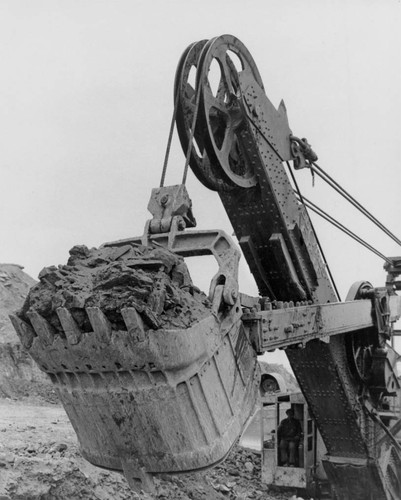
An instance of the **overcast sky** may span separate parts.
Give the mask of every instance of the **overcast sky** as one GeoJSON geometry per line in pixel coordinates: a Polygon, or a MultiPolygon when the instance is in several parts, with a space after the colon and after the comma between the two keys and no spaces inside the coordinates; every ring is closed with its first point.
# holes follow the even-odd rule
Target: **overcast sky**
{"type": "MultiPolygon", "coordinates": [[[[1,169],[0,226],[2,235],[0,262],[21,263],[34,278],[45,265],[65,263],[70,248],[77,243],[95,247],[106,241],[140,235],[149,216],[146,209],[151,189],[159,184],[173,106],[172,94],[175,69],[182,51],[193,41],[228,33],[236,36],[248,47],[261,73],[268,97],[277,106],[284,97],[293,134],[307,138],[319,155],[319,163],[399,237],[401,233],[398,197],[401,177],[400,153],[401,89],[401,4],[399,0],[276,0],[251,1],[127,0],[0,0],[0,155],[1,169]]],[[[383,262],[324,222],[312,218],[343,299],[356,280],[370,280],[376,287],[384,284],[383,262]]],[[[401,255],[401,249],[317,180],[313,189],[309,172],[301,170],[297,177],[305,195],[341,220],[386,255],[401,255]]],[[[191,173],[187,183],[199,229],[222,228],[232,232],[217,195],[201,186],[191,173]]],[[[175,137],[166,183],[179,184],[185,159],[175,137]]],[[[249,293],[257,293],[244,265],[240,288],[249,293]]]]}

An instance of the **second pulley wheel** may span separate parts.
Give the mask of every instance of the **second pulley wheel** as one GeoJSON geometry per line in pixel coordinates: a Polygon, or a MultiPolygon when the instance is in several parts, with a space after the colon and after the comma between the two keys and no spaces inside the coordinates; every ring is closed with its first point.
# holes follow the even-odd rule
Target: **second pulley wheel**
{"type": "Polygon", "coordinates": [[[206,152],[204,144],[204,129],[196,126],[194,130],[194,117],[196,112],[197,100],[196,80],[195,76],[198,66],[201,53],[207,42],[207,39],[194,43],[189,46],[183,54],[177,67],[174,86],[174,99],[176,103],[176,124],[179,137],[184,154],[187,155],[190,148],[189,164],[199,181],[211,190],[219,190],[220,181],[206,152]]]}
{"type": "MultiPolygon", "coordinates": [[[[375,329],[364,329],[366,330],[357,331],[347,336],[346,345],[351,368],[358,380],[368,387],[375,382],[375,373],[374,368],[377,364],[377,355],[383,347],[381,344],[380,339],[375,329]]],[[[346,301],[366,299],[374,290],[372,284],[366,281],[355,282],[347,294],[346,301]]],[[[382,361],[385,362],[385,357],[382,361]]]]}

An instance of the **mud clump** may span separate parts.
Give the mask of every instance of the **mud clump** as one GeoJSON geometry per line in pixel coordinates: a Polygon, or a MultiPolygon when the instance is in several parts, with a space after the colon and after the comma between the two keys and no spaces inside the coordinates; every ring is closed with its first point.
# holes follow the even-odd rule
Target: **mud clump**
{"type": "Polygon", "coordinates": [[[131,245],[95,248],[90,249],[85,246],[75,246],[70,251],[70,256],[66,265],[53,266],[44,268],[39,275],[40,282],[32,288],[18,316],[29,323],[28,312],[35,311],[45,318],[55,329],[57,333],[64,335],[56,310],[60,307],[67,308],[82,331],[87,332],[93,330],[84,308],[91,307],[99,307],[107,317],[116,331],[126,329],[121,314],[123,308],[134,307],[141,316],[146,326],[151,329],[172,328],[187,328],[210,314],[212,305],[206,295],[194,286],[183,258],[160,246],[131,245]]]}

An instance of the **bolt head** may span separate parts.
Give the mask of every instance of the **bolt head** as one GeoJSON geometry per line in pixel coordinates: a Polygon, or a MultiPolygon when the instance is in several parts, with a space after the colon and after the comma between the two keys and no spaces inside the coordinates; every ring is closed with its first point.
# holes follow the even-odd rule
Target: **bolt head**
{"type": "Polygon", "coordinates": [[[160,204],[164,206],[165,205],[166,205],[169,199],[169,196],[166,194],[165,194],[161,197],[160,202],[160,204]]]}

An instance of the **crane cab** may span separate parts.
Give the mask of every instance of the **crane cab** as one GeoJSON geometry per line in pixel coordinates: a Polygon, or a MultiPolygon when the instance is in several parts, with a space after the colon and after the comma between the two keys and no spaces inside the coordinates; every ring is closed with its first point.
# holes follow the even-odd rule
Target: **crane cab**
{"type": "Polygon", "coordinates": [[[317,482],[325,482],[326,478],[321,462],[321,458],[326,452],[322,439],[310,414],[305,400],[301,392],[295,393],[266,393],[261,396],[261,428],[262,446],[261,475],[262,482],[279,487],[290,487],[308,490],[315,495],[317,482]],[[289,450],[284,451],[285,443],[280,447],[280,442],[283,438],[279,436],[280,423],[287,417],[286,413],[289,409],[293,410],[295,419],[299,421],[302,431],[299,441],[295,442],[294,465],[289,466],[287,462],[289,450]]]}

